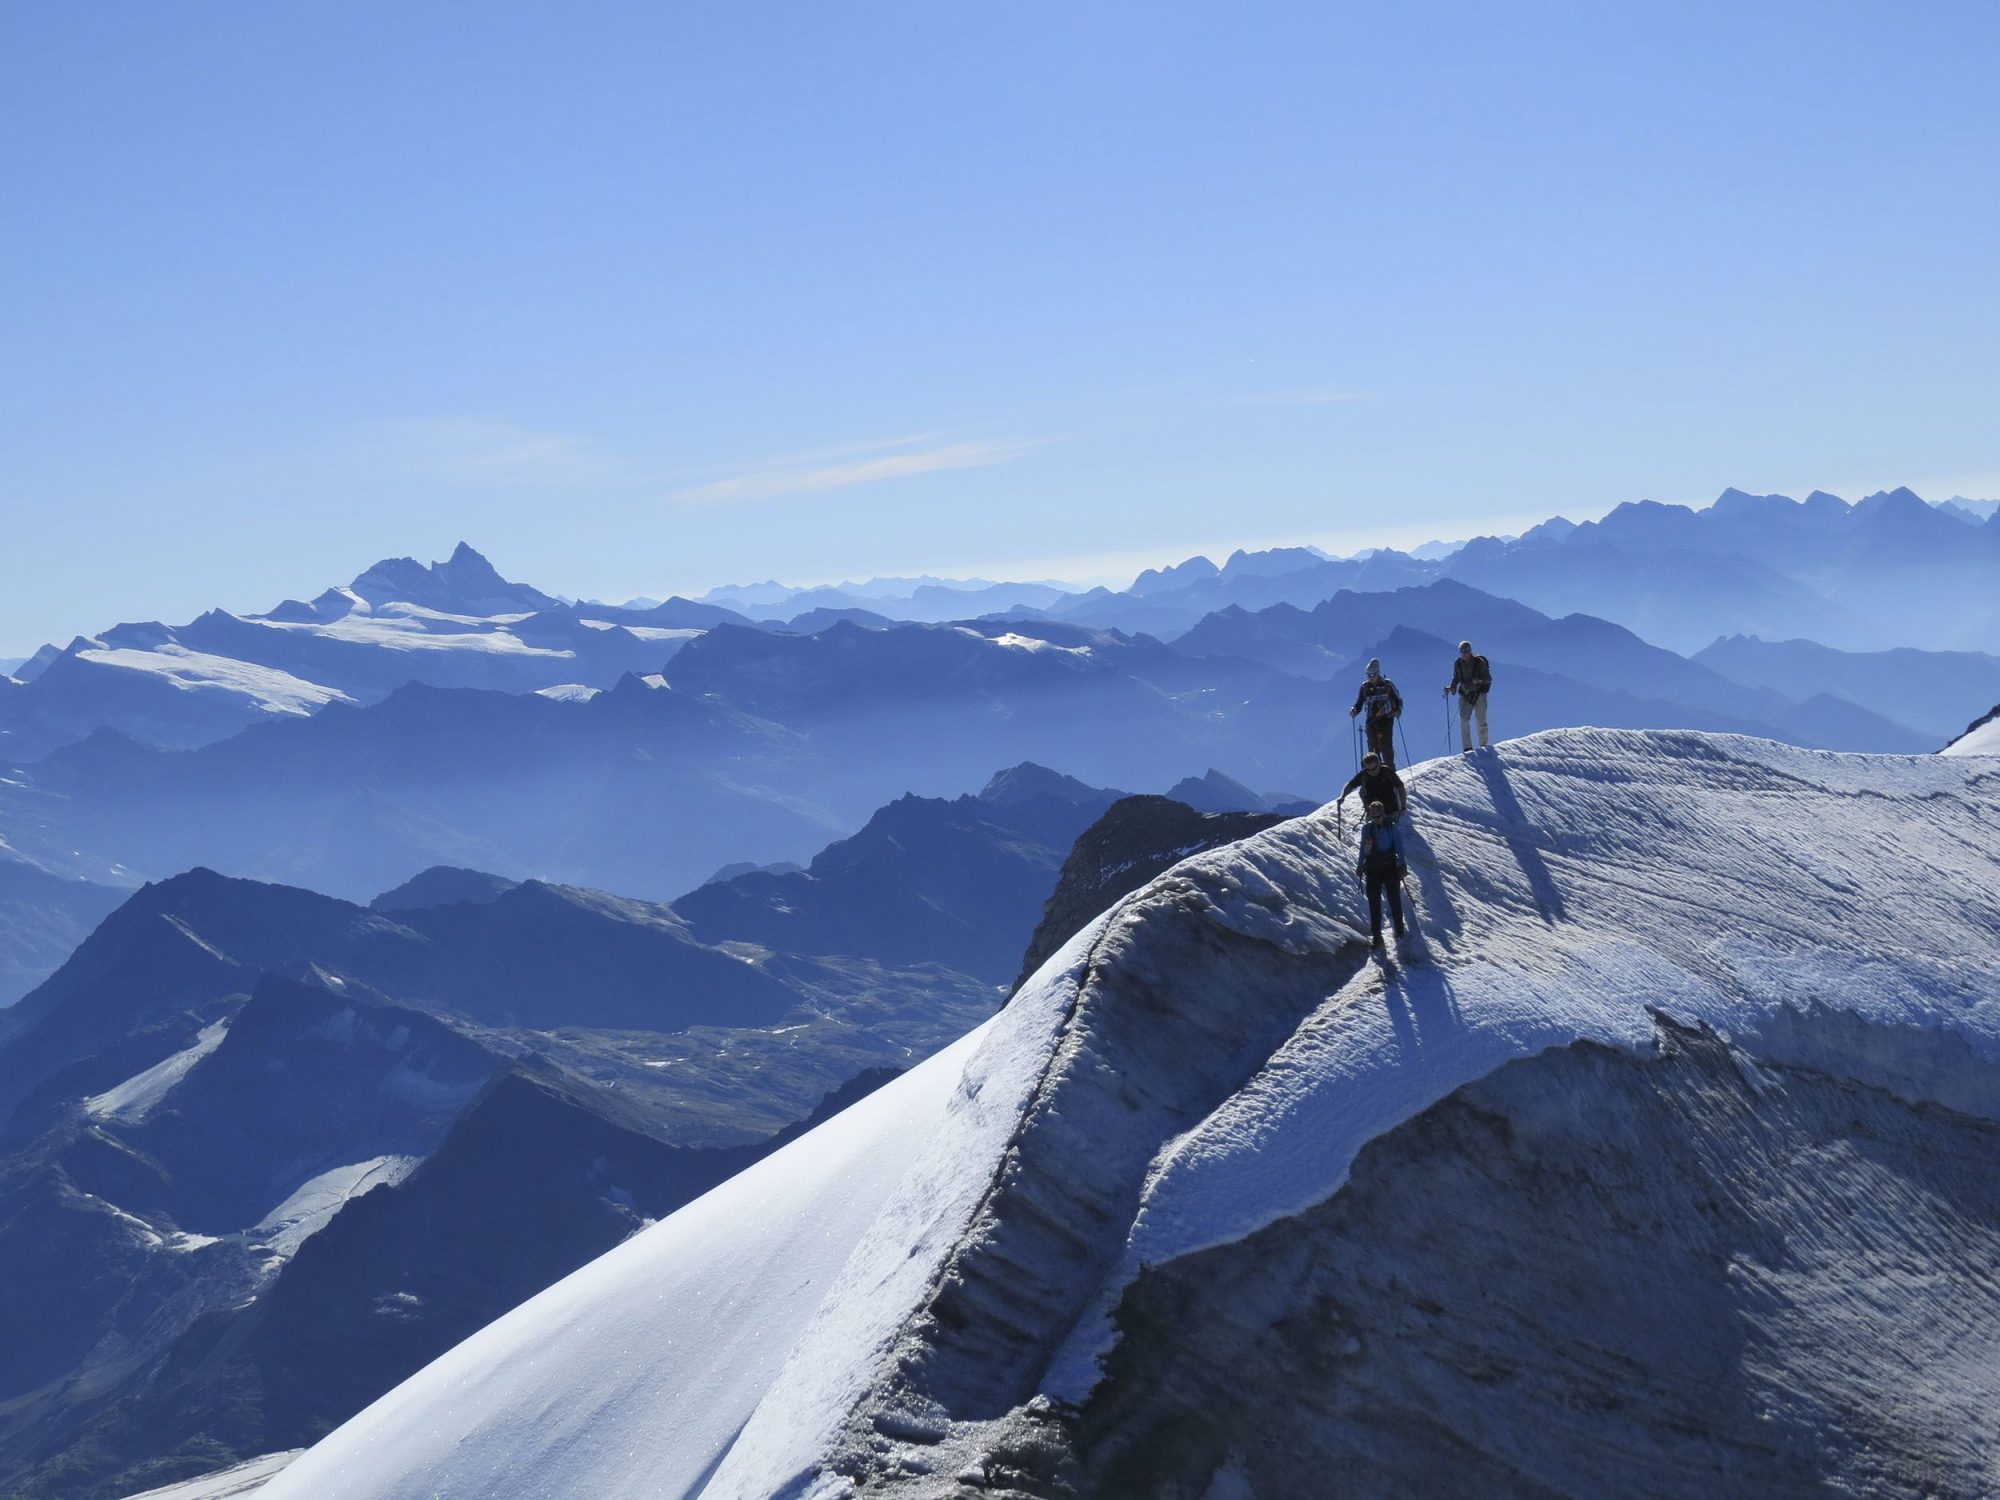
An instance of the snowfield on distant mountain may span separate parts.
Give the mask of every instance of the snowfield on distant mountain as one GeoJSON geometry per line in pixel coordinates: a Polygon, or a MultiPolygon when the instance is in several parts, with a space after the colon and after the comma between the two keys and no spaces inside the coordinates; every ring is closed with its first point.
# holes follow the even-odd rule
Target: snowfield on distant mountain
{"type": "Polygon", "coordinates": [[[339,1429],[266,1486],[263,1497],[770,1496],[1153,1493],[1282,1495],[1337,1470],[1356,1494],[1397,1494],[1455,1481],[1483,1493],[1992,1491],[2000,1478],[2000,1052],[2000,766],[1976,757],[1847,757],[1716,735],[1572,730],[1420,768],[1411,776],[1418,952],[1371,963],[1346,839],[1331,808],[1188,860],[1123,901],[1047,963],[1001,1014],[958,1046],[492,1325],[339,1429]]]}
{"type": "Polygon", "coordinates": [[[353,703],[350,695],[280,670],[224,656],[190,650],[170,641],[152,649],[80,649],[76,654],[79,660],[122,670],[154,673],[178,689],[240,696],[263,713],[301,715],[314,712],[332,702],[353,703]]]}

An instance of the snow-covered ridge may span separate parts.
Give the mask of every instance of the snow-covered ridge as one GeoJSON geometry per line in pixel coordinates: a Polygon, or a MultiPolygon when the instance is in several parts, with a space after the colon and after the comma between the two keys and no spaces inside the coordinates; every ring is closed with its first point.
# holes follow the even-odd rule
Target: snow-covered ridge
{"type": "Polygon", "coordinates": [[[1036,1396],[1086,1400],[1114,1338],[1110,1316],[1143,1266],[1172,1265],[1332,1201],[1365,1145],[1505,1064],[1585,1040],[1641,1057],[1654,1047],[1657,1010],[1784,1061],[1976,1114],[2000,1115],[2000,765],[1979,758],[1835,756],[1731,737],[1582,730],[1550,733],[1414,772],[1413,874],[1427,954],[1388,971],[1366,961],[1347,825],[1330,809],[1183,862],[1072,940],[983,1032],[492,1326],[336,1432],[268,1487],[267,1496],[822,1495],[943,1480],[993,1425],[1036,1396]],[[756,1260],[755,1282],[717,1296],[712,1268],[738,1255],[756,1260]],[[854,1191],[825,1196],[835,1147],[854,1191]]]}
{"type": "Polygon", "coordinates": [[[290,1258],[306,1240],[322,1229],[347,1202],[378,1186],[402,1183],[420,1163],[421,1157],[386,1155],[332,1167],[304,1181],[247,1233],[246,1238],[266,1246],[278,1257],[290,1258]]]}
{"type": "Polygon", "coordinates": [[[1996,707],[1993,711],[1969,727],[1965,733],[1940,753],[1948,755],[2000,755],[2000,707],[1996,707]]]}

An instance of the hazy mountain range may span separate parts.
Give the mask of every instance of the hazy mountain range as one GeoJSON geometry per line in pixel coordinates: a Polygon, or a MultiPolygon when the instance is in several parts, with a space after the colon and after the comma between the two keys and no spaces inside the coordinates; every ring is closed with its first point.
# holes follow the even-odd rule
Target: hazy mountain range
{"type": "MultiPolygon", "coordinates": [[[[144,888],[113,912],[51,979],[0,1018],[0,1302],[13,1335],[0,1355],[0,1489],[13,1496],[121,1494],[146,1479],[310,1440],[458,1339],[987,1017],[1007,992],[1073,843],[1119,796],[1026,763],[995,775],[978,797],[899,799],[794,875],[749,874],[705,885],[672,907],[461,869],[431,869],[364,908],[306,891],[195,872],[144,888]]],[[[1112,893],[1080,892],[1063,903],[1076,923],[1097,915],[1112,893]]],[[[1218,834],[1231,823],[1168,804],[1218,834]]]]}
{"type": "MultiPolygon", "coordinates": [[[[937,795],[979,780],[996,761],[1033,760],[1097,785],[1164,789],[1204,766],[1269,792],[1324,798],[1354,765],[1347,709],[1363,663],[1379,655],[1406,691],[1406,753],[1419,758],[1448,746],[1449,716],[1439,694],[1458,636],[1473,636],[1496,665],[1495,718],[1502,734],[1575,723],[1738,730],[1826,748],[1908,751],[1935,749],[1970,703],[1991,703],[1995,659],[1970,652],[1899,654],[1884,663],[1820,650],[1808,671],[1723,642],[1691,661],[1597,616],[1556,617],[1445,578],[1373,592],[1336,591],[1305,606],[1227,604],[1195,620],[1173,640],[1043,619],[867,626],[845,618],[809,634],[708,617],[652,640],[601,606],[561,606],[570,646],[527,647],[518,632],[553,616],[544,594],[505,581],[465,548],[446,565],[380,565],[348,589],[259,621],[205,615],[206,629],[325,652],[346,671],[319,706],[229,696],[230,711],[259,722],[193,749],[135,738],[156,700],[203,704],[210,693],[158,669],[183,658],[161,646],[141,665],[76,646],[9,691],[14,704],[54,697],[69,673],[88,674],[118,702],[93,709],[106,722],[0,777],[0,832],[14,858],[109,886],[201,865],[363,899],[437,863],[671,899],[730,861],[796,862],[903,792],[937,795]],[[452,684],[461,670],[514,676],[513,690],[452,684]],[[527,686],[590,669],[611,685],[527,686]],[[443,679],[386,686],[398,670],[443,679]],[[330,618],[314,625],[276,619],[319,610],[330,618]],[[450,644],[413,649],[409,633],[450,644]],[[431,602],[387,600],[390,587],[431,602]]],[[[1141,605],[1238,580],[1252,591],[1299,577],[1295,557],[1259,554],[1188,582],[1153,574],[1128,597],[1141,605]]],[[[1359,562],[1308,564],[1384,583],[1405,564],[1382,553],[1359,562]]],[[[1933,521],[1974,542],[1985,530],[1923,507],[1933,521]]],[[[1840,509],[1892,525],[1905,506],[1840,509]]],[[[48,729],[47,704],[17,721],[48,729]]],[[[715,606],[667,603],[689,620],[715,606]]]]}
{"type": "Polygon", "coordinates": [[[1557,616],[1580,612],[1623,625],[1653,643],[1690,653],[1729,635],[1808,640],[1844,650],[1978,650],[1994,640],[2000,598],[2000,526],[1988,501],[1929,505],[1906,489],[1881,493],[1854,504],[1817,492],[1802,502],[1730,491],[1702,510],[1641,501],[1579,526],[1556,518],[1515,539],[1481,538],[1422,557],[1385,550],[1339,560],[1304,547],[1235,553],[1219,567],[1203,557],[1144,573],[1126,590],[1067,591],[1055,584],[896,578],[804,590],[771,584],[713,589],[704,599],[575,604],[505,578],[464,544],[443,564],[391,558],[315,598],[241,616],[216,609],[182,626],[131,622],[39,652],[0,680],[0,759],[27,762],[105,726],[162,749],[208,744],[251,724],[311,714],[329,705],[372,704],[406,683],[578,696],[614,685],[624,674],[657,674],[693,634],[723,623],[815,632],[833,624],[936,623],[990,616],[1034,617],[1174,639],[1217,610],[1311,607],[1339,592],[1382,592],[1450,578],[1557,616]]]}
{"type": "Polygon", "coordinates": [[[343,587],[329,589],[310,602],[287,600],[264,614],[234,615],[217,608],[182,626],[130,622],[40,653],[16,669],[14,683],[0,685],[0,759],[30,760],[103,727],[165,749],[212,743],[252,724],[305,716],[329,705],[377,702],[408,682],[515,692],[610,685],[629,671],[655,671],[690,635],[715,624],[743,619],[730,610],[673,599],[644,610],[568,605],[525,584],[507,582],[473,549],[462,544],[449,560],[426,567],[408,559],[385,559],[343,587]]]}
{"type": "MultiPolygon", "coordinates": [[[[1254,611],[1279,602],[1306,608],[1342,589],[1366,593],[1451,577],[1559,616],[1579,611],[1623,624],[1656,643],[1687,653],[1729,634],[1808,638],[1845,649],[1977,649],[1993,642],[2000,606],[1988,602],[2000,589],[2000,502],[1954,499],[1932,506],[1906,488],[1875,493],[1855,504],[1818,490],[1802,501],[1729,489],[1707,508],[1643,502],[1621,504],[1600,520],[1576,524],[1557,517],[1516,538],[1481,537],[1461,544],[1331,559],[1311,547],[1235,553],[1219,566],[1203,556],[1142,574],[1128,590],[1097,589],[1044,599],[1048,585],[982,584],[975,596],[983,610],[1007,610],[1172,638],[1215,610],[1235,605],[1254,611]]],[[[819,609],[860,609],[891,618],[948,619],[976,612],[933,584],[921,602],[852,586],[779,594],[768,584],[757,600],[764,614],[780,614],[808,601],[819,609]]],[[[718,589],[704,599],[741,602],[742,594],[718,589]]]]}
{"type": "Polygon", "coordinates": [[[0,855],[0,1008],[11,1004],[49,975],[108,913],[124,900],[125,891],[73,877],[57,876],[29,863],[0,855]]]}

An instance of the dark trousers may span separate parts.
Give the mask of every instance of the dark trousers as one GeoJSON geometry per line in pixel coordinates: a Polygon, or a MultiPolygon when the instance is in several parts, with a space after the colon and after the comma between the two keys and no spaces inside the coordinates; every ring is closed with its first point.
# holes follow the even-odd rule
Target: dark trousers
{"type": "Polygon", "coordinates": [[[1382,909],[1383,897],[1386,891],[1395,933],[1399,938],[1405,935],[1405,927],[1400,876],[1392,869],[1385,871],[1370,869],[1364,874],[1370,913],[1372,935],[1379,940],[1382,934],[1382,909]]]}
{"type": "Polygon", "coordinates": [[[1366,724],[1366,747],[1380,755],[1385,766],[1393,768],[1395,764],[1395,748],[1394,744],[1395,722],[1393,717],[1387,713],[1367,719],[1366,724]]]}

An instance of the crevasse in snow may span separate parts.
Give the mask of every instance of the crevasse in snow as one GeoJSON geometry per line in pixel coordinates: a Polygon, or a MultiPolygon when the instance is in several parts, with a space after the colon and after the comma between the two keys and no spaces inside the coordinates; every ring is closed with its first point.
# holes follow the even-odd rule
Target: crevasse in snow
{"type": "Polygon", "coordinates": [[[1361,1150],[1475,1081],[1579,1042],[1650,1056],[1662,1013],[1771,1058],[1972,1113],[2000,1114],[2000,979],[2000,765],[1980,757],[1841,757],[1731,737],[1576,730],[1549,733],[1413,773],[1412,864],[1424,951],[1405,965],[1366,960],[1348,823],[1331,808],[1182,863],[1074,938],[992,1023],[897,1083],[509,1315],[374,1404],[267,1486],[266,1497],[473,1495],[568,1496],[843,1494],[854,1481],[951,1494],[954,1457],[1036,1396],[1086,1401],[1116,1340],[1114,1315],[1147,1269],[1195,1262],[1337,1203],[1361,1150]]]}

